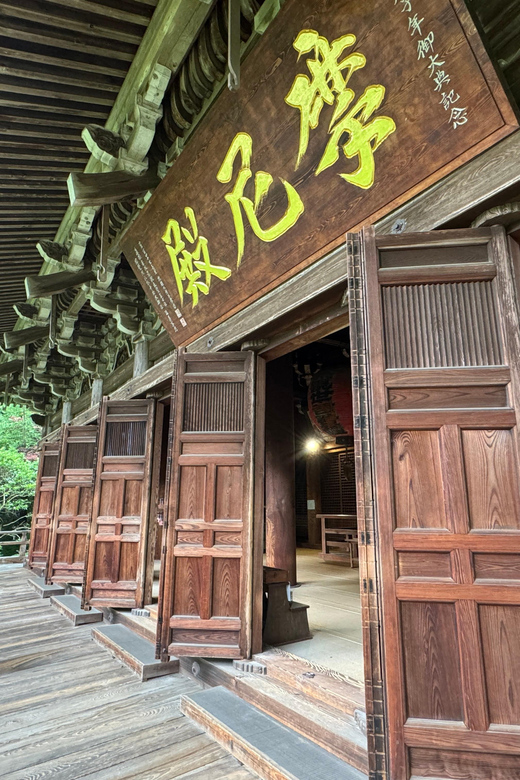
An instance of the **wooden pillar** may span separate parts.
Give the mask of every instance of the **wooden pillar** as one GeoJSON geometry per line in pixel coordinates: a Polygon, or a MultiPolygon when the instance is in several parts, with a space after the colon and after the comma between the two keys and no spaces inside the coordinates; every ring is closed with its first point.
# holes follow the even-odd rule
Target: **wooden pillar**
{"type": "Polygon", "coordinates": [[[92,383],[91,394],[91,407],[97,406],[101,403],[103,395],[103,378],[94,378],[92,383]]]}
{"type": "Polygon", "coordinates": [[[62,424],[69,423],[72,419],[72,402],[68,400],[64,400],[62,406],[62,424]]]}
{"type": "Polygon", "coordinates": [[[265,479],[266,501],[266,562],[268,566],[284,569],[289,572],[289,579],[292,584],[296,584],[296,536],[295,489],[294,416],[293,387],[293,370],[289,355],[268,364],[266,382],[265,479]]]}
{"type": "Polygon", "coordinates": [[[134,352],[133,377],[141,376],[149,367],[149,339],[143,338],[135,343],[134,352]]]}
{"type": "Polygon", "coordinates": [[[306,459],[307,499],[308,542],[311,547],[319,547],[321,542],[321,527],[320,522],[315,516],[321,512],[321,492],[320,469],[320,454],[307,454],[306,459]]]}

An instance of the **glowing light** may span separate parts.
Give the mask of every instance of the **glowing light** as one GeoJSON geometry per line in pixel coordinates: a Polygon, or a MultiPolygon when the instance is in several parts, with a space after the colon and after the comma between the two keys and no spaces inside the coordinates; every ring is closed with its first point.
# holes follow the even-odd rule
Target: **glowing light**
{"type": "Polygon", "coordinates": [[[321,441],[316,438],[311,438],[306,441],[305,446],[306,451],[310,454],[314,454],[318,453],[321,448],[321,441]]]}

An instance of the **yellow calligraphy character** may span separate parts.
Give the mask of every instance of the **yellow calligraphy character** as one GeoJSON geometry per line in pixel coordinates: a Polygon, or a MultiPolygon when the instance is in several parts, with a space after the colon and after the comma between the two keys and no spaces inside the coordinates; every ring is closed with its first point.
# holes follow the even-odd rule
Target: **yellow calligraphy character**
{"type": "Polygon", "coordinates": [[[181,227],[178,221],[174,219],[169,220],[162,239],[169,254],[180,299],[182,305],[184,301],[184,292],[192,296],[192,306],[195,307],[199,301],[199,293],[208,294],[210,289],[212,275],[224,281],[231,275],[231,269],[211,264],[207,239],[199,234],[196,218],[192,208],[186,207],[184,211],[190,227],[181,227]],[[193,245],[192,249],[188,249],[187,244],[193,245]],[[188,283],[184,290],[184,282],[188,283]]]}
{"type": "Polygon", "coordinates": [[[270,227],[265,228],[260,225],[257,214],[258,209],[268,193],[274,178],[270,174],[260,170],[254,175],[254,201],[244,195],[245,186],[253,176],[251,168],[252,148],[252,139],[250,135],[240,131],[232,141],[225,158],[217,174],[217,180],[222,183],[230,183],[233,173],[235,160],[239,155],[241,162],[236,182],[232,190],[224,196],[230,206],[236,234],[238,251],[237,266],[239,266],[243,256],[245,243],[245,236],[243,211],[255,235],[266,243],[277,239],[294,226],[304,210],[303,202],[294,187],[284,180],[280,179],[285,189],[287,196],[287,207],[283,217],[270,227]]]}
{"type": "Polygon", "coordinates": [[[381,84],[368,87],[352,109],[336,122],[330,132],[330,138],[324,153],[316,170],[316,175],[332,165],[338,160],[340,143],[345,134],[348,138],[341,148],[348,159],[358,157],[358,168],[351,174],[338,174],[344,179],[354,185],[364,189],[372,188],[375,178],[375,170],[374,153],[377,149],[395,129],[395,122],[389,117],[381,116],[368,121],[374,112],[382,103],[385,93],[385,89],[381,84]]]}
{"type": "Polygon", "coordinates": [[[314,50],[315,57],[306,61],[313,80],[306,75],[298,74],[284,102],[300,110],[300,136],[297,165],[299,165],[308,147],[310,130],[318,127],[321,111],[324,104],[333,105],[336,95],[341,95],[344,91],[352,73],[365,66],[366,58],[360,52],[354,52],[339,61],[344,51],[355,44],[357,38],[351,34],[347,34],[335,40],[331,44],[314,30],[302,30],[292,44],[298,52],[298,57],[314,50]]]}
{"type": "Polygon", "coordinates": [[[355,93],[347,85],[353,73],[366,65],[366,57],[357,51],[343,57],[344,51],[356,43],[356,36],[348,33],[330,43],[315,30],[302,30],[292,44],[300,56],[314,51],[314,58],[307,58],[307,66],[312,77],[302,74],[298,75],[285,99],[285,103],[300,110],[300,135],[297,162],[298,167],[308,147],[311,129],[317,129],[324,104],[335,105],[328,131],[331,137],[316,170],[316,176],[338,160],[339,148],[344,135],[349,135],[342,148],[346,158],[358,157],[358,167],[353,174],[339,174],[345,179],[358,187],[369,188],[374,184],[374,152],[395,129],[395,122],[389,117],[377,117],[368,121],[383,101],[386,89],[381,85],[373,85],[367,88],[353,108],[349,109],[355,98],[355,93]]]}

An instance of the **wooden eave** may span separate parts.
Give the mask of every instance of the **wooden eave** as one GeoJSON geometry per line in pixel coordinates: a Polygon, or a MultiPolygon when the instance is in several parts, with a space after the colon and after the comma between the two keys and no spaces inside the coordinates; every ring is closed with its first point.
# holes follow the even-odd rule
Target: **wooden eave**
{"type": "Polygon", "coordinates": [[[107,120],[153,14],[157,0],[122,0],[116,4],[98,0],[47,0],[43,3],[32,0],[0,0],[0,332],[11,330],[18,320],[12,304],[25,302],[24,278],[39,271],[43,262],[34,244],[42,238],[54,239],[68,206],[66,179],[71,170],[83,171],[90,156],[81,139],[81,130],[89,121],[104,125],[107,120]]]}
{"type": "MultiPolygon", "coordinates": [[[[225,83],[227,0],[208,3],[197,0],[129,0],[118,4],[118,10],[104,5],[103,0],[93,0],[107,18],[103,34],[89,37],[82,15],[93,8],[88,0],[47,0],[58,16],[53,52],[46,50],[45,25],[35,20],[39,13],[36,4],[25,3],[28,12],[20,11],[18,20],[15,0],[0,0],[0,20],[6,6],[6,18],[11,20],[13,38],[23,28],[23,50],[38,51],[34,75],[10,73],[0,83],[0,106],[5,93],[12,96],[11,113],[0,120],[0,166],[7,165],[0,187],[10,196],[3,215],[0,206],[0,270],[5,256],[20,264],[13,281],[15,294],[17,281],[40,267],[40,274],[56,273],[56,263],[42,262],[30,242],[45,238],[65,243],[81,213],[81,208],[69,206],[64,182],[67,172],[100,173],[107,166],[87,152],[79,135],[84,126],[93,121],[118,135],[157,65],[168,68],[172,75],[161,105],[162,115],[146,159],[149,167],[172,164],[225,83]],[[219,58],[214,80],[201,91],[201,83],[192,81],[204,55],[200,42],[205,26],[212,25],[213,64],[219,58]],[[148,13],[148,20],[157,2],[157,7],[137,49],[134,30],[148,13]],[[64,78],[58,82],[53,59],[62,61],[64,78]],[[45,85],[35,90],[39,70],[48,75],[45,85]],[[2,150],[3,142],[16,152],[11,161],[2,150]],[[179,109],[186,123],[182,129],[175,125],[179,109]],[[19,78],[19,89],[14,96],[11,80],[19,78]],[[61,100],[68,107],[58,115],[55,110],[61,100]],[[117,45],[111,45],[107,32],[113,33],[117,45]],[[31,84],[34,91],[34,106],[29,102],[31,84]],[[33,131],[35,116],[38,120],[38,136],[33,131]],[[73,50],[71,39],[78,39],[79,45],[73,50]],[[193,94],[199,90],[198,99],[193,105],[193,94]],[[67,25],[72,18],[74,26],[72,32],[67,25]],[[198,58],[198,67],[193,68],[193,58],[198,58]],[[125,71],[124,81],[117,77],[125,71]],[[134,45],[134,55],[128,55],[134,45]]],[[[520,93],[520,0],[511,0],[505,9],[501,0],[468,0],[468,4],[480,22],[492,56],[501,67],[507,84],[517,101],[520,93]]],[[[240,0],[242,15],[242,54],[246,55],[276,13],[276,0],[240,0]]],[[[72,291],[63,313],[77,318],[88,301],[84,290],[72,291]]],[[[125,383],[131,378],[131,358],[127,367],[120,366],[105,384],[112,386],[116,375],[125,383]]],[[[4,55],[15,61],[16,43],[11,41],[3,47],[0,35],[0,74],[4,55]]],[[[76,413],[88,409],[88,392],[73,402],[76,413]]],[[[91,260],[97,256],[99,242],[91,238],[85,257],[91,260]]],[[[11,325],[16,317],[11,311],[13,298],[2,302],[11,325]]],[[[162,344],[163,333],[156,340],[162,342],[156,360],[172,349],[172,343],[162,344]]],[[[117,231],[111,222],[112,249],[114,257],[118,251],[117,231]]],[[[386,224],[408,209],[407,204],[384,220],[386,224]]],[[[19,319],[13,329],[27,327],[27,323],[19,319]]],[[[10,328],[0,320],[0,332],[10,328]]],[[[135,201],[129,205],[135,217],[135,201]]],[[[123,233],[133,217],[122,227],[123,233]]]]}

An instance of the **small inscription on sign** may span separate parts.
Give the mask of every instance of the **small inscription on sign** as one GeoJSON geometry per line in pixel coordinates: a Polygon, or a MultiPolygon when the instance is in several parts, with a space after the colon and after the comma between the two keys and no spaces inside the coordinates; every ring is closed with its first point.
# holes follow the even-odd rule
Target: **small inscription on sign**
{"type": "Polygon", "coordinates": [[[239,93],[223,92],[125,237],[122,248],[175,344],[184,345],[342,242],[344,234],[378,218],[461,163],[516,128],[516,120],[464,6],[460,0],[375,0],[370,5],[360,0],[289,0],[244,64],[239,93]]]}

